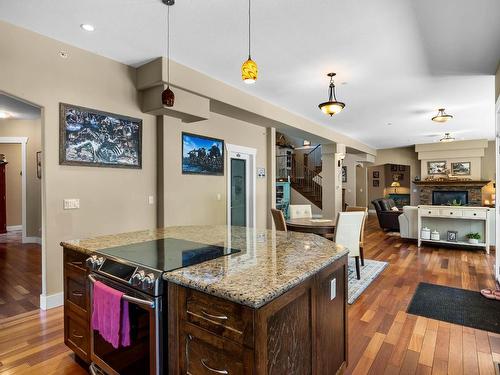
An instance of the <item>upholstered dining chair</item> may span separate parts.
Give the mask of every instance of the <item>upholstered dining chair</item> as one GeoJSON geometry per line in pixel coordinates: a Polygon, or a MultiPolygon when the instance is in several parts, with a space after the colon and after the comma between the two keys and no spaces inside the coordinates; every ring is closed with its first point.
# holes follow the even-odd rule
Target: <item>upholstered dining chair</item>
{"type": "Polygon", "coordinates": [[[349,256],[355,257],[356,270],[356,274],[358,281],[360,278],[360,235],[365,213],[360,211],[358,212],[340,212],[337,217],[337,221],[335,229],[335,233],[334,242],[345,247],[350,251],[349,256]]]}
{"type": "Polygon", "coordinates": [[[311,205],[289,205],[289,211],[290,219],[308,218],[312,218],[312,210],[311,205]]]}
{"type": "Polygon", "coordinates": [[[363,212],[365,213],[361,229],[360,238],[360,255],[361,265],[364,266],[364,231],[367,218],[368,214],[368,209],[367,207],[355,206],[349,206],[346,208],[346,212],[363,212]]]}
{"type": "Polygon", "coordinates": [[[281,231],[285,231],[286,233],[287,229],[286,222],[282,211],[277,209],[271,209],[271,212],[275,226],[276,230],[281,231]]]}

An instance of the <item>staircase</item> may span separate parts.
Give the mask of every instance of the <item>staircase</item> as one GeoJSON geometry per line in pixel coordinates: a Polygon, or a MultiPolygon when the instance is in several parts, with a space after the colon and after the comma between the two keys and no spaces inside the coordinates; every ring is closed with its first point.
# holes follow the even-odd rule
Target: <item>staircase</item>
{"type": "Polygon", "coordinates": [[[284,156],[280,156],[280,158],[289,158],[286,163],[289,167],[286,176],[278,176],[281,177],[289,178],[292,188],[298,192],[319,208],[322,209],[322,177],[320,174],[322,170],[321,159],[321,146],[319,145],[304,155],[303,160],[297,160],[296,155],[294,154],[284,156]]]}

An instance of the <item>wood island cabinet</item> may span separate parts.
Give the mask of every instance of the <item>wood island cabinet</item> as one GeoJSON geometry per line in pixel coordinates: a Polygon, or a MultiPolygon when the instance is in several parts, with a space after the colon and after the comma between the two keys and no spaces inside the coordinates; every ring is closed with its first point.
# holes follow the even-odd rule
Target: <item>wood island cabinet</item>
{"type": "Polygon", "coordinates": [[[257,309],[171,283],[168,284],[169,375],[191,374],[202,375],[226,374],[237,375],[335,375],[343,372],[347,364],[347,256],[344,256],[273,300],[257,309]]]}

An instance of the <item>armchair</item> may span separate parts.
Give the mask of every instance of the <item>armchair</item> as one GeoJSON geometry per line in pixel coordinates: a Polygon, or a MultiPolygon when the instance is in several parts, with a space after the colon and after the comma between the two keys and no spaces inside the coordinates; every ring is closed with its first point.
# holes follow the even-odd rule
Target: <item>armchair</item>
{"type": "Polygon", "coordinates": [[[384,230],[393,231],[398,231],[399,233],[400,228],[398,218],[404,212],[400,211],[393,211],[391,207],[397,207],[392,199],[380,198],[372,201],[372,203],[375,208],[377,215],[380,227],[384,230]]]}

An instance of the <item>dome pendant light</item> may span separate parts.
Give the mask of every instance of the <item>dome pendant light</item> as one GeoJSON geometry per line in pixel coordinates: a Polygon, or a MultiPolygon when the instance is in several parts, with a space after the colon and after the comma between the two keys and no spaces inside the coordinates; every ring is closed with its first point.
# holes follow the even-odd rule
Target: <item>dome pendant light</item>
{"type": "Polygon", "coordinates": [[[451,133],[445,133],[444,137],[440,139],[440,142],[452,142],[456,139],[449,134],[451,133]]]}
{"type": "Polygon", "coordinates": [[[335,88],[333,77],[337,74],[335,73],[328,73],[327,76],[330,77],[329,92],[329,97],[328,101],[323,103],[319,104],[319,107],[323,113],[327,114],[331,116],[338,113],[344,109],[345,105],[344,103],[337,101],[336,97],[335,88]]]}
{"type": "Polygon", "coordinates": [[[251,58],[251,0],[248,0],[248,55],[248,59],[242,64],[241,71],[243,81],[247,84],[254,84],[258,77],[258,69],[257,65],[251,58]]]}
{"type": "Polygon", "coordinates": [[[175,4],[175,0],[161,0],[167,7],[167,87],[162,93],[162,103],[167,107],[173,107],[175,100],[175,96],[173,92],[169,87],[170,79],[170,6],[173,6],[175,4]]]}
{"type": "Polygon", "coordinates": [[[449,120],[453,118],[453,116],[445,113],[445,109],[444,108],[440,108],[439,110],[438,108],[438,113],[436,116],[432,117],[432,121],[438,122],[441,123],[447,122],[449,120]]]}

